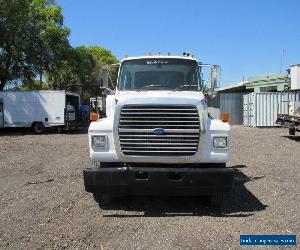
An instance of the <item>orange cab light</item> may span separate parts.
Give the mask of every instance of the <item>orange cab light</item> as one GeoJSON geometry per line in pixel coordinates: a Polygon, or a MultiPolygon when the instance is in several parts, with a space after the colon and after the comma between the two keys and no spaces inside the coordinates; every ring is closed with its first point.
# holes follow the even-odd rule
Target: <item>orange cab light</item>
{"type": "Polygon", "coordinates": [[[99,119],[99,115],[97,113],[93,112],[91,112],[90,115],[90,121],[97,121],[99,119]]]}
{"type": "Polygon", "coordinates": [[[225,113],[223,115],[222,113],[220,119],[224,122],[228,122],[230,119],[230,115],[225,113]]]}

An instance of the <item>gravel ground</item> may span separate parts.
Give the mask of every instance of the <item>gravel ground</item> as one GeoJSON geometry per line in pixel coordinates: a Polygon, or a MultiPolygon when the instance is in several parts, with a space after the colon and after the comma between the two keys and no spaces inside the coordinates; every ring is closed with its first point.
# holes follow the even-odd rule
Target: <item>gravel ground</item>
{"type": "Polygon", "coordinates": [[[82,173],[82,168],[91,165],[88,156],[87,137],[86,133],[34,135],[26,132],[18,133],[0,132],[0,249],[179,249],[239,249],[239,234],[296,234],[299,240],[300,188],[299,176],[300,158],[300,140],[287,137],[287,129],[276,128],[266,129],[257,129],[234,126],[232,132],[232,155],[228,166],[235,168],[235,185],[233,191],[227,196],[223,208],[209,208],[204,199],[179,197],[173,198],[157,197],[123,198],[117,201],[111,209],[102,210],[96,205],[91,194],[84,192],[82,173]]]}

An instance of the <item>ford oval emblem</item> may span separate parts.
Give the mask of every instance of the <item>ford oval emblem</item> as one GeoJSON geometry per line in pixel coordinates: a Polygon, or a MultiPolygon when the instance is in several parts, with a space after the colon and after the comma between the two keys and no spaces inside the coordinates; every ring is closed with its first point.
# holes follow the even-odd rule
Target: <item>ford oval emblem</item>
{"type": "Polygon", "coordinates": [[[165,132],[164,128],[156,128],[153,130],[154,134],[159,135],[163,135],[165,132]]]}

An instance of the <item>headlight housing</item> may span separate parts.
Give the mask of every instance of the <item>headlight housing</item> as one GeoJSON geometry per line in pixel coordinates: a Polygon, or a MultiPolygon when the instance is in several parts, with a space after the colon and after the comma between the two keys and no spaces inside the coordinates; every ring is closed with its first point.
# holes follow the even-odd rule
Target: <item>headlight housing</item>
{"type": "Polygon", "coordinates": [[[220,137],[214,137],[213,140],[213,147],[216,148],[227,148],[228,141],[228,137],[222,136],[218,136],[220,137]]]}
{"type": "Polygon", "coordinates": [[[92,146],[97,148],[101,148],[106,147],[107,140],[106,136],[100,136],[96,135],[98,136],[92,136],[92,146]]]}

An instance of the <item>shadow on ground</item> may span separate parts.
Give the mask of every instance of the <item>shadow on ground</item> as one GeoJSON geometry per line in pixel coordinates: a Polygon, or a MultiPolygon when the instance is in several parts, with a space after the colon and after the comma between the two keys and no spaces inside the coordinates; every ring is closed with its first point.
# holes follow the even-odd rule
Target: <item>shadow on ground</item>
{"type": "MultiPolygon", "coordinates": [[[[31,128],[0,128],[0,137],[3,136],[15,136],[34,135],[39,136],[39,134],[35,134],[32,130],[31,128]]],[[[60,133],[65,134],[87,134],[88,128],[88,126],[84,127],[82,127],[69,130],[70,131],[64,131],[64,130],[60,133]]],[[[47,128],[45,132],[42,133],[42,135],[52,134],[59,134],[56,128],[47,128]]]]}
{"type": "Polygon", "coordinates": [[[300,136],[281,136],[284,138],[291,139],[289,140],[298,141],[296,142],[300,141],[300,136]]]}
{"type": "Polygon", "coordinates": [[[254,215],[254,212],[265,210],[267,206],[261,203],[258,198],[245,187],[245,183],[252,181],[257,181],[265,177],[263,176],[259,176],[253,177],[247,176],[238,169],[245,168],[247,167],[243,165],[231,166],[235,172],[235,177],[234,186],[232,192],[225,195],[224,205],[221,208],[209,207],[209,197],[154,197],[150,196],[142,197],[121,197],[112,202],[109,206],[102,208],[111,212],[110,214],[104,214],[103,217],[118,217],[122,218],[131,217],[165,217],[188,216],[202,216],[225,217],[248,217],[254,215]],[[119,212],[112,211],[113,210],[139,212],[142,214],[135,214],[131,215],[126,213],[123,214],[119,212]]]}

